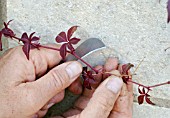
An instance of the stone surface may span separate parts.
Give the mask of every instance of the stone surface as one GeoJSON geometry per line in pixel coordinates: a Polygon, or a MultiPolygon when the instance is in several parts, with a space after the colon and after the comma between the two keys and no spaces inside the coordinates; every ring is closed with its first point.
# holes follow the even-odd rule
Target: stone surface
{"type": "MultiPolygon", "coordinates": [[[[0,30],[3,26],[3,22],[6,21],[7,16],[6,12],[7,14],[7,9],[6,4],[7,6],[6,1],[7,0],[1,0],[0,3],[0,30]]],[[[8,45],[8,40],[7,42],[6,38],[2,37],[3,51],[0,51],[0,55],[7,49],[8,45]]]]}
{"type": "MultiPolygon", "coordinates": [[[[85,0],[81,1],[77,0],[40,0],[7,0],[7,20],[14,19],[14,22],[10,25],[14,29],[19,37],[25,31],[29,33],[36,31],[36,34],[42,38],[42,43],[51,43],[55,42],[54,38],[59,32],[63,30],[67,30],[71,26],[76,25],[81,26],[75,36],[81,37],[83,41],[84,40],[90,37],[100,38],[107,46],[109,49],[109,51],[104,51],[105,57],[111,56],[118,56],[122,62],[132,62],[136,67],[145,56],[145,58],[137,72],[137,74],[134,78],[135,81],[142,83],[146,85],[152,85],[158,83],[164,82],[169,80],[170,70],[170,49],[165,52],[164,49],[170,46],[170,41],[169,37],[170,33],[170,25],[166,24],[167,19],[166,0],[161,0],[160,4],[158,0],[154,0],[150,1],[146,0],[100,0],[85,0]]],[[[158,106],[164,106],[162,107],[142,106],[138,106],[134,107],[134,117],[138,117],[139,115],[145,117],[163,118],[168,116],[170,105],[170,86],[163,86],[155,89],[151,92],[152,97],[158,106]],[[144,109],[147,111],[148,115],[143,113],[144,109]]],[[[95,55],[97,57],[90,61],[91,63],[95,62],[99,55],[95,55]]],[[[13,42],[10,42],[10,47],[17,45],[13,42]]],[[[137,90],[135,86],[134,93],[137,94],[137,90]]]]}
{"type": "Polygon", "coordinates": [[[169,108],[157,107],[158,106],[153,107],[149,105],[143,105],[141,106],[136,103],[134,103],[133,108],[133,118],[169,118],[170,109],[169,108]]]}

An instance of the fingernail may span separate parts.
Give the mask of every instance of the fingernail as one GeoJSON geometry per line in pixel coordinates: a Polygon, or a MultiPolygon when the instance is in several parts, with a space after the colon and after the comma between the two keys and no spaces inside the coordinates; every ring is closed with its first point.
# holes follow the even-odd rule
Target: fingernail
{"type": "Polygon", "coordinates": [[[48,109],[54,105],[54,103],[50,103],[47,105],[47,109],[48,109]]]}
{"type": "Polygon", "coordinates": [[[68,74],[70,78],[70,79],[74,79],[82,72],[82,68],[78,62],[74,62],[70,63],[66,68],[66,71],[68,74]]]}
{"type": "Polygon", "coordinates": [[[123,83],[124,82],[120,79],[122,78],[114,77],[110,79],[106,85],[106,87],[110,90],[115,93],[118,93],[122,87],[123,83]]]}

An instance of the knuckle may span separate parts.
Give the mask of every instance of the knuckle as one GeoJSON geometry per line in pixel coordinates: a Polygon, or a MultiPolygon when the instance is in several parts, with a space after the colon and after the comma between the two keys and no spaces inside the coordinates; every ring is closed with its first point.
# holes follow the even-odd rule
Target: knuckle
{"type": "Polygon", "coordinates": [[[68,76],[66,75],[67,74],[57,69],[56,69],[51,71],[52,81],[52,86],[53,84],[55,88],[64,88],[65,84],[68,83],[68,76]]]}

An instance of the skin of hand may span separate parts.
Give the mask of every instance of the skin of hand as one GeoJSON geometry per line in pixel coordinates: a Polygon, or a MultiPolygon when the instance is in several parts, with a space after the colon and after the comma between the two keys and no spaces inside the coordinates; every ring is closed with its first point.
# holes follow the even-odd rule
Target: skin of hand
{"type": "MultiPolygon", "coordinates": [[[[81,65],[77,62],[69,62],[56,66],[60,61],[61,59],[58,52],[52,50],[44,49],[36,50],[38,49],[31,50],[30,55],[30,60],[28,61],[25,56],[22,50],[22,47],[17,47],[6,52],[0,59],[0,102],[1,106],[0,117],[7,118],[13,117],[22,118],[30,118],[43,117],[46,113],[49,107],[50,107],[55,103],[59,102],[63,99],[64,95],[64,89],[69,86],[70,91],[76,94],[80,94],[82,92],[82,88],[80,83],[80,79],[76,79],[80,74],[82,70],[81,65]],[[48,73],[47,70],[51,70],[48,73]],[[35,79],[40,78],[37,80],[35,79]]],[[[113,76],[108,77],[108,79],[106,75],[104,78],[105,80],[101,83],[102,79],[103,79],[101,74],[97,74],[95,78],[97,83],[93,85],[93,90],[89,90],[85,89],[81,97],[77,101],[72,109],[63,114],[64,117],[83,118],[119,118],[130,118],[132,115],[132,103],[133,99],[132,92],[132,84],[125,85],[120,78],[113,76]]],[[[107,60],[105,66],[98,66],[95,68],[99,69],[103,68],[108,72],[116,69],[118,65],[117,59],[112,58],[107,60]]],[[[117,71],[113,71],[117,74],[120,73],[117,71]]],[[[49,45],[55,47],[57,45],[49,45]]],[[[63,118],[59,116],[58,118],[63,118]]]]}
{"type": "MultiPolygon", "coordinates": [[[[51,117],[54,118],[67,118],[65,117],[72,118],[132,118],[132,114],[133,96],[133,87],[131,83],[125,84],[124,84],[120,78],[113,76],[108,77],[107,75],[97,74],[95,77],[96,82],[97,83],[92,85],[93,89],[92,90],[84,89],[82,96],[77,100],[73,108],[70,109],[61,116],[51,117]]],[[[98,66],[95,68],[100,70],[104,69],[107,72],[111,72],[119,76],[119,72],[116,70],[120,67],[118,67],[118,59],[114,58],[108,58],[104,66],[98,66]]]]}
{"type": "MultiPolygon", "coordinates": [[[[56,103],[61,101],[64,97],[64,92],[65,88],[69,87],[70,91],[76,94],[82,94],[82,86],[78,77],[82,71],[82,66],[76,61],[68,62],[61,64],[57,66],[57,65],[61,60],[59,53],[55,51],[42,48],[38,49],[34,49],[30,51],[30,57],[29,61],[24,54],[21,46],[15,48],[7,50],[1,58],[0,56],[0,118],[32,118],[43,117],[46,113],[49,107],[56,103]]],[[[52,44],[47,46],[55,47],[59,47],[52,44]]]]}

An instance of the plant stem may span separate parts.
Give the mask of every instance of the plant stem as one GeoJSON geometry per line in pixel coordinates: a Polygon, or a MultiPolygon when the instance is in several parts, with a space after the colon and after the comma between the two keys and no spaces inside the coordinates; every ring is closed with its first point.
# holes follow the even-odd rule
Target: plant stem
{"type": "Polygon", "coordinates": [[[98,74],[98,70],[95,69],[89,64],[79,57],[75,52],[74,50],[71,54],[81,61],[89,67],[94,71],[95,71],[96,74],[98,74]]]}
{"type": "Polygon", "coordinates": [[[15,36],[11,37],[17,39],[20,41],[21,41],[21,38],[19,38],[15,36]]]}
{"type": "Polygon", "coordinates": [[[133,81],[129,79],[128,82],[130,82],[137,85],[141,86],[149,90],[152,88],[153,88],[164,85],[170,84],[170,81],[159,84],[158,84],[151,86],[146,86],[139,83],[133,81]]]}
{"type": "Polygon", "coordinates": [[[151,89],[149,87],[141,84],[133,81],[130,79],[127,81],[137,85],[141,86],[147,89],[151,89]]]}
{"type": "Polygon", "coordinates": [[[163,83],[154,85],[152,86],[148,86],[148,88],[152,88],[164,85],[169,84],[170,84],[170,81],[163,83]]]}

